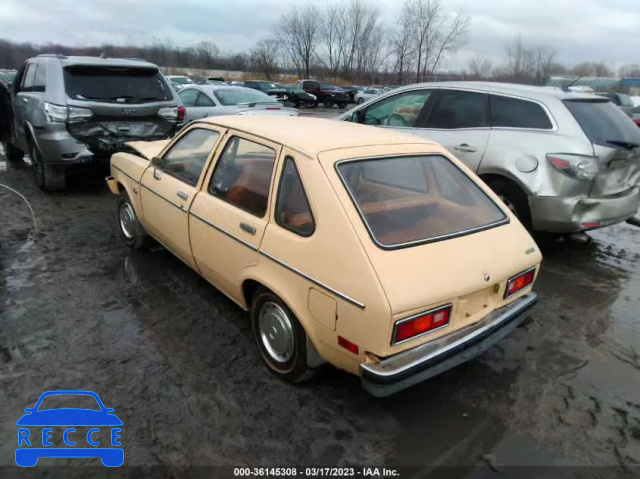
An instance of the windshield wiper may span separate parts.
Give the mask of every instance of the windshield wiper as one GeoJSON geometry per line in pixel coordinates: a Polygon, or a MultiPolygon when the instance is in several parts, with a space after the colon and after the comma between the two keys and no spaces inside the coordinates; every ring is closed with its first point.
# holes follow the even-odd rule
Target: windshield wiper
{"type": "Polygon", "coordinates": [[[616,140],[605,140],[606,143],[628,149],[634,149],[638,147],[640,147],[640,144],[635,143],[626,141],[616,140]]]}

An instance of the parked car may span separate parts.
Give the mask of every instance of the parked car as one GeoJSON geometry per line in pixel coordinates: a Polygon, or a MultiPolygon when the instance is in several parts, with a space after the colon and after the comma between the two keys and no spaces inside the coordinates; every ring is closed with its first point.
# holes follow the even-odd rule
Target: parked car
{"type": "Polygon", "coordinates": [[[45,191],[63,190],[66,185],[67,172],[72,166],[89,163],[101,158],[107,158],[113,153],[125,149],[125,142],[136,140],[157,140],[170,138],[182,124],[177,96],[165,81],[157,66],[140,60],[52,55],[40,55],[25,62],[18,71],[11,88],[11,126],[0,133],[7,158],[11,161],[21,161],[25,152],[29,152],[37,185],[45,191]]]}
{"type": "Polygon", "coordinates": [[[371,89],[369,88],[357,93],[355,96],[355,103],[361,104],[371,99],[381,95],[382,93],[379,89],[371,89]]]}
{"type": "Polygon", "coordinates": [[[238,116],[228,116],[194,122],[170,142],[139,142],[130,144],[139,154],[119,153],[112,157],[108,187],[117,197],[115,212],[122,240],[130,247],[140,250],[151,235],[244,309],[249,311],[255,340],[268,369],[281,378],[294,383],[325,362],[360,376],[364,387],[376,396],[388,395],[440,373],[484,351],[518,325],[537,298],[531,290],[542,256],[527,231],[491,190],[441,145],[407,135],[323,119],[274,117],[268,120],[238,116]]]}
{"type": "Polygon", "coordinates": [[[4,85],[6,87],[10,86],[17,72],[14,70],[0,70],[0,85],[4,85]]]}
{"type": "Polygon", "coordinates": [[[178,94],[179,98],[186,109],[186,122],[208,117],[227,115],[264,115],[299,116],[298,109],[285,107],[272,97],[254,89],[242,87],[235,87],[224,85],[194,85],[183,88],[178,94]]]}
{"type": "Polygon", "coordinates": [[[166,77],[170,82],[176,91],[180,91],[184,86],[194,84],[194,81],[188,77],[183,75],[167,75],[166,77]]]}
{"type": "Polygon", "coordinates": [[[322,103],[327,108],[332,108],[336,103],[341,108],[345,108],[349,101],[347,94],[341,89],[329,83],[322,83],[312,80],[300,80],[297,85],[307,92],[316,96],[317,98],[317,103],[322,103]]]}
{"type": "Polygon", "coordinates": [[[567,234],[599,228],[623,221],[635,214],[640,204],[639,178],[640,172],[640,132],[629,119],[607,99],[594,95],[564,92],[557,89],[495,83],[471,82],[419,84],[397,89],[370,102],[340,115],[338,119],[399,130],[430,139],[442,144],[482,178],[526,225],[538,231],[567,234]]]}
{"type": "Polygon", "coordinates": [[[347,94],[350,103],[356,103],[355,95],[359,92],[363,91],[367,88],[360,86],[345,86],[341,88],[347,94]]]}
{"type": "Polygon", "coordinates": [[[258,81],[252,80],[250,81],[245,81],[244,84],[245,87],[254,89],[262,92],[270,96],[283,101],[286,97],[286,89],[276,83],[267,81],[258,81]]]}
{"type": "Polygon", "coordinates": [[[286,91],[286,101],[287,101],[293,104],[298,108],[304,106],[311,107],[315,107],[317,103],[317,98],[313,95],[306,92],[301,88],[296,85],[283,85],[283,87],[286,91]]]}
{"type": "Polygon", "coordinates": [[[612,92],[596,92],[595,95],[602,96],[608,98],[626,114],[630,117],[633,117],[633,113],[634,105],[632,100],[630,96],[625,94],[612,92]]]}

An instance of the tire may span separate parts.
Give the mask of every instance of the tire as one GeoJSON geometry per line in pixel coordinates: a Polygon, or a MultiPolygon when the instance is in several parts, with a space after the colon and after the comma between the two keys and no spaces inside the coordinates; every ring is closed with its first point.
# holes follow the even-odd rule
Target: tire
{"type": "Polygon", "coordinates": [[[486,181],[487,185],[498,195],[512,213],[514,213],[519,220],[529,231],[532,227],[531,216],[526,195],[516,184],[504,179],[496,178],[498,179],[490,179],[486,181]]]}
{"type": "Polygon", "coordinates": [[[149,244],[149,235],[138,220],[134,208],[128,195],[124,192],[117,197],[115,214],[119,232],[124,243],[129,247],[135,250],[142,250],[149,244]]]}
{"type": "Polygon", "coordinates": [[[67,178],[66,169],[45,164],[36,145],[33,141],[30,146],[30,153],[34,175],[35,182],[39,189],[46,192],[50,192],[63,191],[66,187],[66,180],[67,178]]]}
{"type": "Polygon", "coordinates": [[[325,107],[329,109],[333,108],[334,104],[333,101],[329,100],[324,100],[326,101],[323,101],[325,107]]]}
{"type": "Polygon", "coordinates": [[[290,383],[300,382],[307,376],[308,368],[306,360],[306,333],[291,310],[275,294],[265,289],[258,289],[254,295],[251,305],[251,325],[258,348],[265,363],[270,372],[279,378],[290,383]],[[272,331],[275,335],[269,335],[272,331]]]}
{"type": "Polygon", "coordinates": [[[24,156],[24,152],[20,149],[15,146],[11,143],[7,141],[2,144],[7,161],[12,162],[17,162],[22,161],[24,156]]]}
{"type": "Polygon", "coordinates": [[[364,103],[364,98],[360,97],[359,97],[357,101],[357,104],[361,104],[364,103]]]}
{"type": "Polygon", "coordinates": [[[338,105],[340,109],[345,109],[348,103],[346,103],[342,102],[344,103],[339,103],[339,105],[338,105]]]}

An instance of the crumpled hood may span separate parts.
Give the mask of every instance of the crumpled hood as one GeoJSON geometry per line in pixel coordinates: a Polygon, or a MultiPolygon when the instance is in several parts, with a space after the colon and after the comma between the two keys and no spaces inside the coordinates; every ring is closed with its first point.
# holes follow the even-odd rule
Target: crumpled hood
{"type": "Polygon", "coordinates": [[[134,150],[143,157],[149,160],[159,155],[160,153],[171,140],[167,139],[165,140],[161,140],[150,142],[145,141],[141,141],[127,142],[126,145],[134,150]]]}

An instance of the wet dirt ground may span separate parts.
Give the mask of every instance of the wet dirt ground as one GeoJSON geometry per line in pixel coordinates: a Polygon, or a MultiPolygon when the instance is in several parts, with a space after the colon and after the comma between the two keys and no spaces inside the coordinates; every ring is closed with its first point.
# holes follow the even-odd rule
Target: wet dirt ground
{"type": "MultiPolygon", "coordinates": [[[[22,477],[14,465],[18,418],[47,390],[80,389],[95,391],[124,423],[122,434],[126,468],[116,472],[147,477],[146,471],[179,477],[203,470],[215,475],[207,466],[375,465],[412,466],[403,477],[505,477],[509,470],[538,477],[550,466],[558,467],[543,477],[639,477],[640,448],[640,229],[623,224],[592,233],[593,242],[582,246],[540,238],[545,261],[535,288],[541,298],[529,321],[481,357],[391,398],[375,399],[361,389],[357,378],[330,368],[313,381],[292,387],[275,379],[263,367],[244,312],[160,246],[138,254],[127,249],[118,237],[114,216],[114,199],[104,184],[105,170],[95,170],[73,180],[68,193],[44,194],[35,188],[29,163],[8,164],[0,156],[0,182],[27,197],[34,211],[37,232],[25,201],[0,185],[0,476],[22,477]]],[[[32,472],[80,478],[102,469],[97,459],[42,460],[32,472]],[[74,464],[73,469],[49,468],[74,464]]]]}

